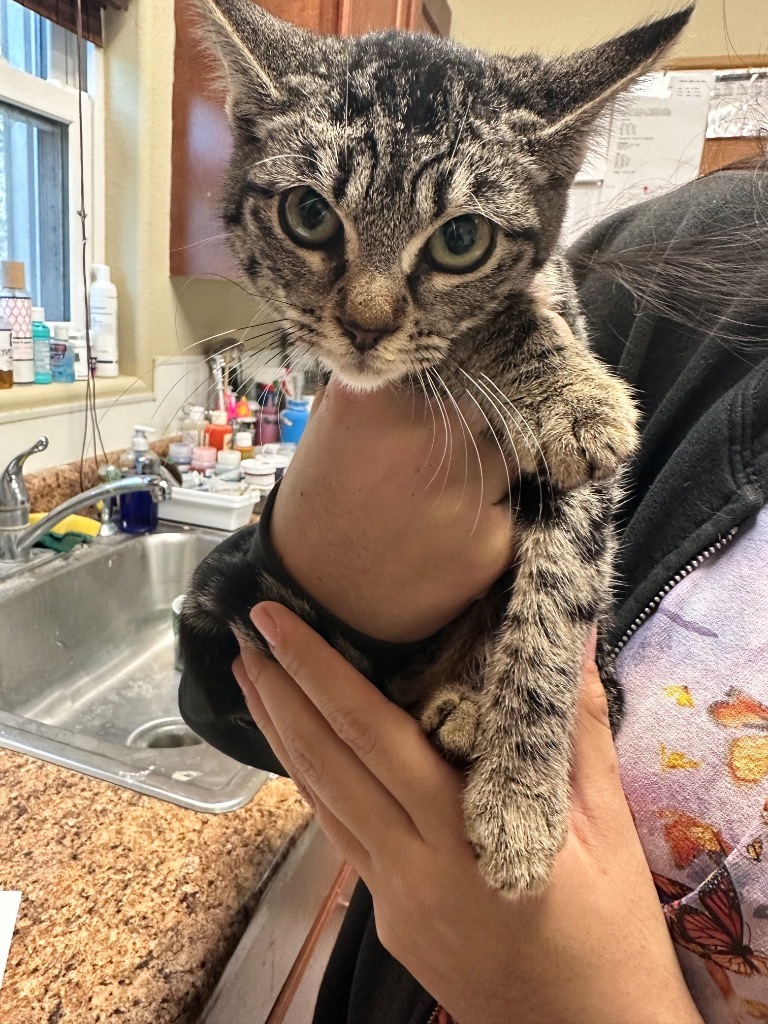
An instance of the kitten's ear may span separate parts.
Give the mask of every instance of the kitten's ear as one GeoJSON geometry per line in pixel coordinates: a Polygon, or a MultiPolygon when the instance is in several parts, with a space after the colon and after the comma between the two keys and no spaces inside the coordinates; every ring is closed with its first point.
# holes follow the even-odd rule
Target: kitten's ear
{"type": "Polygon", "coordinates": [[[227,111],[233,123],[239,115],[258,115],[280,106],[285,99],[283,81],[301,61],[306,52],[309,33],[275,17],[249,0],[192,0],[201,16],[201,34],[204,40],[220,57],[227,81],[228,95],[227,111]]]}
{"type": "Polygon", "coordinates": [[[654,69],[660,60],[671,47],[689,20],[694,9],[692,5],[674,14],[628,31],[622,35],[572,55],[565,55],[547,61],[543,69],[550,90],[561,98],[561,107],[553,123],[539,133],[537,141],[540,145],[539,155],[544,158],[548,169],[556,177],[571,180],[583,162],[588,148],[590,132],[609,101],[626,88],[638,77],[654,69]]]}

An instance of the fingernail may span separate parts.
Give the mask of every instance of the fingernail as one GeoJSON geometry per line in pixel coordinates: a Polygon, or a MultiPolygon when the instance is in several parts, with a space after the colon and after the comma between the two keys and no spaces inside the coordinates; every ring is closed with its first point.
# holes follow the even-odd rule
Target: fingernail
{"type": "Polygon", "coordinates": [[[251,619],[257,629],[266,640],[270,647],[274,646],[277,641],[279,633],[277,625],[272,617],[263,605],[258,605],[251,610],[251,619]]]}

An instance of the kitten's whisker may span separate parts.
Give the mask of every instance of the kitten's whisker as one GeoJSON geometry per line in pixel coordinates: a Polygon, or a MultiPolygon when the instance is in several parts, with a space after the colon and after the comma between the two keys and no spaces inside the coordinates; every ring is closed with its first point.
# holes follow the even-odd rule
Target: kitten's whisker
{"type": "Polygon", "coordinates": [[[471,105],[467,103],[459,126],[451,153],[448,162],[448,168],[452,164],[458,147],[459,143],[468,115],[471,105]]]}
{"type": "MultiPolygon", "coordinates": [[[[252,322],[244,327],[236,327],[213,334],[197,340],[178,350],[181,354],[185,354],[196,347],[233,334],[238,331],[247,331],[256,327],[264,327],[272,325],[281,325],[288,322],[288,318],[280,318],[275,320],[265,321],[257,325],[252,322]]],[[[275,328],[276,330],[281,328],[275,328]]]]}
{"type": "MultiPolygon", "coordinates": [[[[204,395],[197,399],[198,403],[202,400],[203,405],[206,406],[211,395],[215,393],[217,386],[215,382],[206,379],[190,392],[186,396],[183,401],[172,414],[166,425],[163,433],[167,433],[176,418],[185,405],[189,403],[196,394],[204,387],[206,388],[204,395]]],[[[263,335],[258,335],[259,338],[272,334],[279,333],[279,338],[257,349],[245,354],[243,361],[271,352],[278,353],[286,332],[281,330],[277,333],[273,330],[263,335]]],[[[153,413],[152,420],[158,415],[160,409],[171,393],[170,390],[158,407],[153,413]]],[[[188,374],[196,371],[198,367],[196,366],[182,376],[181,380],[186,378],[188,374]]],[[[243,382],[239,382],[244,394],[248,386],[243,382]]]]}
{"type": "MultiPolygon", "coordinates": [[[[275,355],[280,355],[280,347],[285,339],[285,334],[279,340],[277,351],[269,356],[265,362],[248,374],[243,385],[245,392],[250,387],[251,383],[257,381],[258,376],[270,363],[275,355]]],[[[288,341],[289,345],[297,344],[304,336],[306,332],[298,328],[296,332],[288,336],[288,341]]],[[[247,355],[247,359],[254,360],[265,353],[265,349],[260,349],[252,352],[247,355]]],[[[285,363],[290,360],[290,353],[285,353],[282,359],[278,364],[278,369],[282,369],[285,363]]],[[[257,397],[257,403],[267,392],[269,384],[257,397]]],[[[269,348],[275,348],[274,344],[269,348]]]]}
{"type": "MultiPolygon", "coordinates": [[[[436,439],[437,431],[437,422],[432,402],[420,371],[419,378],[425,398],[426,407],[430,412],[432,419],[432,437],[429,450],[426,457],[424,464],[417,474],[417,477],[426,470],[432,456],[436,439]]],[[[426,408],[425,410],[424,418],[426,422],[426,408]]]]}
{"type": "MultiPolygon", "coordinates": [[[[444,390],[450,399],[460,419],[462,430],[462,436],[464,444],[464,481],[460,498],[456,506],[457,512],[463,502],[468,483],[468,456],[467,433],[474,447],[480,473],[480,503],[478,511],[478,518],[482,507],[484,483],[483,467],[478,448],[463,412],[451,391],[443,380],[438,370],[435,367],[433,371],[442,385],[444,390]]],[[[477,523],[476,517],[475,528],[477,523]]]]}
{"type": "Polygon", "coordinates": [[[250,165],[249,169],[251,170],[266,163],[282,160],[294,160],[310,162],[314,163],[316,166],[320,166],[320,162],[316,158],[303,154],[284,153],[266,157],[250,165]]]}
{"type": "Polygon", "coordinates": [[[512,401],[496,384],[493,380],[484,373],[480,374],[495,390],[527,430],[538,451],[542,461],[547,477],[551,479],[551,475],[544,452],[538,439],[533,429],[527,421],[525,417],[517,408],[512,401]]]}
{"type": "MultiPolygon", "coordinates": [[[[205,276],[206,279],[217,279],[233,286],[248,296],[270,304],[276,304],[288,307],[299,312],[307,312],[300,305],[296,303],[272,293],[266,294],[247,288],[242,282],[228,276],[210,270],[205,276]]],[[[202,275],[198,274],[189,278],[184,284],[179,294],[179,298],[190,284],[202,278],[202,275]]]]}
{"type": "MultiPolygon", "coordinates": [[[[207,379],[187,394],[184,400],[175,410],[166,424],[164,431],[165,434],[170,430],[171,426],[185,405],[190,403],[200,390],[204,388],[205,390],[202,396],[198,396],[195,400],[195,404],[202,404],[203,408],[207,409],[210,398],[215,395],[218,388],[218,384],[207,379]]],[[[151,418],[154,419],[157,414],[158,409],[151,418]]]]}
{"type": "MultiPolygon", "coordinates": [[[[202,387],[206,386],[206,392],[202,397],[205,405],[211,393],[215,390],[216,384],[206,379],[188,394],[172,415],[166,427],[166,431],[182,409],[202,387]]],[[[271,335],[278,334],[278,341],[272,342],[252,353],[257,354],[265,351],[278,343],[287,332],[280,328],[273,329],[248,340],[260,340],[271,335]]],[[[170,395],[173,389],[171,389],[152,414],[153,421],[170,395]]],[[[200,365],[198,364],[183,374],[178,383],[188,378],[189,374],[199,371],[200,365]]],[[[225,348],[222,352],[229,350],[225,348]]],[[[244,358],[248,358],[247,353],[244,358]]]]}
{"type": "MultiPolygon", "coordinates": [[[[427,382],[437,402],[438,406],[443,422],[443,428],[445,433],[444,448],[439,464],[432,477],[426,487],[427,491],[441,471],[449,448],[450,426],[447,415],[439,394],[432,379],[429,374],[429,370],[427,370],[426,377],[427,382]]],[[[442,495],[450,470],[450,455],[448,455],[449,461],[440,494],[442,495]]],[[[452,437],[451,439],[451,449],[452,447],[452,437]]]]}
{"type": "MultiPolygon", "coordinates": [[[[503,460],[505,473],[507,477],[507,493],[509,497],[509,504],[510,526],[512,525],[512,494],[513,490],[512,481],[509,472],[509,464],[499,436],[499,431],[489,419],[487,414],[480,404],[465,386],[464,390],[472,399],[493,436],[503,460]]],[[[521,477],[520,466],[520,458],[517,453],[517,448],[506,418],[492,395],[488,394],[472,376],[463,371],[468,379],[492,405],[492,407],[499,417],[500,421],[509,441],[517,468],[517,479],[521,477]]]]}
{"type": "MultiPolygon", "coordinates": [[[[461,371],[465,376],[480,392],[483,397],[489,402],[496,413],[510,443],[517,466],[517,477],[519,481],[522,477],[520,461],[512,433],[503,411],[498,404],[491,392],[478,381],[459,366],[461,371]]],[[[498,431],[490,421],[486,413],[468,390],[468,395],[475,403],[489,426],[504,461],[508,485],[508,492],[510,499],[510,520],[512,520],[512,512],[511,499],[513,489],[506,456],[500,442],[498,431]]],[[[543,493],[540,501],[543,503],[543,493]]]]}
{"type": "Polygon", "coordinates": [[[211,241],[227,237],[227,232],[225,231],[204,239],[201,239],[183,246],[175,247],[171,248],[169,252],[173,253],[180,252],[209,243],[211,241]]]}

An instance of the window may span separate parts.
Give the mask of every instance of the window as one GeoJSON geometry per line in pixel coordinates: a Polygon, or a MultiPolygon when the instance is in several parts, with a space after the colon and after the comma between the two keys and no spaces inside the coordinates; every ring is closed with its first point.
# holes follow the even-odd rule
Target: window
{"type": "MultiPolygon", "coordinates": [[[[14,259],[25,263],[27,287],[35,304],[45,307],[47,320],[84,322],[80,209],[80,149],[78,125],[77,37],[11,0],[0,0],[0,259],[14,259]]],[[[93,163],[94,88],[98,74],[95,46],[84,42],[81,53],[84,91],[82,98],[84,178],[86,210],[93,215],[94,180],[93,163]]],[[[94,216],[86,220],[91,250],[94,230],[94,216]]],[[[90,250],[86,254],[88,267],[92,259],[90,250]]]]}

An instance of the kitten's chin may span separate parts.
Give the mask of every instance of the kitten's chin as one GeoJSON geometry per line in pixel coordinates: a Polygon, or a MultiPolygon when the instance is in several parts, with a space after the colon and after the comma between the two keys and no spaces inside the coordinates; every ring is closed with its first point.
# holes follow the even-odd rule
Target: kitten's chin
{"type": "Polygon", "coordinates": [[[408,370],[388,364],[380,359],[372,360],[368,357],[364,357],[345,359],[331,359],[320,356],[321,361],[326,369],[337,379],[352,391],[374,391],[388,384],[401,380],[407,376],[408,370]]]}

